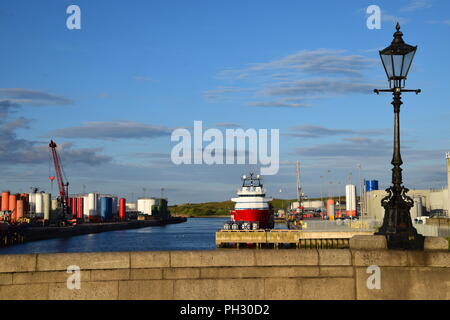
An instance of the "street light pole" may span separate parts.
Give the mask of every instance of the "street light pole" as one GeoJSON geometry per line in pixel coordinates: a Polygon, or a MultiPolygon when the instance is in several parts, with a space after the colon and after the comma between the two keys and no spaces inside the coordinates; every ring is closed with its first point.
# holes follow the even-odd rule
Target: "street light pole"
{"type": "Polygon", "coordinates": [[[374,90],[375,93],[385,92],[389,92],[393,94],[394,119],[394,136],[393,157],[391,163],[393,165],[392,174],[392,186],[385,191],[389,194],[380,201],[385,210],[385,213],[382,226],[377,234],[386,236],[389,249],[398,249],[423,250],[424,244],[424,237],[416,232],[418,231],[413,227],[410,214],[410,210],[414,205],[414,201],[406,193],[410,190],[403,186],[402,174],[402,170],[401,166],[403,163],[400,150],[400,109],[402,104],[401,97],[402,92],[414,92],[418,95],[422,90],[410,90],[404,89],[405,81],[417,48],[406,44],[403,40],[403,34],[400,30],[400,26],[398,22],[396,27],[397,31],[394,35],[394,39],[390,46],[379,52],[390,83],[390,89],[374,90]]]}

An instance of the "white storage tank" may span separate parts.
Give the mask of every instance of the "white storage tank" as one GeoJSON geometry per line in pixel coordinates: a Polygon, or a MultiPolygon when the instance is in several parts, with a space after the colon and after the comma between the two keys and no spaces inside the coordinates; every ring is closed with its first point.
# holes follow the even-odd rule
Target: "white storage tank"
{"type": "Polygon", "coordinates": [[[357,215],[356,202],[357,202],[356,197],[356,186],[354,185],[346,185],[346,215],[349,216],[353,217],[357,215]]]}
{"type": "Polygon", "coordinates": [[[36,193],[35,196],[35,213],[37,218],[43,218],[44,216],[44,209],[43,194],[41,193],[36,193]]]}
{"type": "Polygon", "coordinates": [[[137,204],[135,203],[126,203],[126,210],[129,211],[136,211],[137,209],[137,204]]]}
{"type": "Polygon", "coordinates": [[[47,193],[42,193],[43,211],[44,216],[44,220],[48,220],[50,219],[51,201],[51,194],[47,193]]]}
{"type": "Polygon", "coordinates": [[[88,203],[89,217],[94,216],[98,216],[98,212],[97,207],[98,209],[98,194],[96,193],[89,193],[88,196],[88,203]]]}
{"type": "Polygon", "coordinates": [[[83,195],[83,212],[84,218],[88,218],[89,216],[89,198],[86,194],[84,197],[83,195]]]}
{"type": "Polygon", "coordinates": [[[58,200],[56,199],[52,199],[51,202],[51,210],[57,210],[58,206],[58,200]]]}
{"type": "Polygon", "coordinates": [[[30,193],[29,196],[29,212],[31,213],[35,213],[36,211],[36,193],[30,193]]]}
{"type": "Polygon", "coordinates": [[[146,215],[152,215],[152,207],[156,205],[157,205],[157,199],[151,198],[142,198],[137,200],[137,210],[146,215]]]}

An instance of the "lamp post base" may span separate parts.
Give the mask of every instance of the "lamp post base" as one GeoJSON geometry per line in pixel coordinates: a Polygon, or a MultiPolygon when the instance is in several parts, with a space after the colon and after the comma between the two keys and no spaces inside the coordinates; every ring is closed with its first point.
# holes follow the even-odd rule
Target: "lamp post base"
{"type": "Polygon", "coordinates": [[[407,232],[400,232],[402,233],[390,234],[375,233],[375,235],[384,235],[387,240],[387,245],[388,249],[395,250],[424,250],[424,245],[425,237],[420,234],[416,232],[412,234],[413,233],[407,232]]]}
{"type": "MultiPolygon", "coordinates": [[[[420,250],[424,250],[424,237],[418,233],[412,222],[410,214],[410,210],[414,205],[413,200],[407,195],[408,189],[398,184],[393,184],[395,185],[386,190],[388,194],[381,202],[385,210],[382,228],[374,235],[382,235],[386,236],[388,249],[420,250]]],[[[397,167],[393,169],[394,175],[394,181],[402,181],[395,178],[401,175],[401,169],[397,167]]]]}

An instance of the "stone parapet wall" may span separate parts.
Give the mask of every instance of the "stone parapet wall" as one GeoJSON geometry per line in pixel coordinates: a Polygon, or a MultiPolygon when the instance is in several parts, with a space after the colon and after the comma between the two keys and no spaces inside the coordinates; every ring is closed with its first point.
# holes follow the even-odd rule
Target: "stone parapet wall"
{"type": "Polygon", "coordinates": [[[235,250],[225,249],[213,251],[85,253],[16,255],[0,255],[0,299],[164,299],[188,300],[193,299],[223,299],[228,300],[267,299],[450,299],[450,251],[437,251],[411,252],[403,251],[331,249],[327,250],[314,249],[306,250],[235,250]],[[67,279],[72,275],[66,272],[69,266],[80,266],[81,288],[72,290],[67,288],[67,279]],[[368,289],[367,281],[371,274],[367,272],[369,266],[379,266],[381,289],[368,289]]]}

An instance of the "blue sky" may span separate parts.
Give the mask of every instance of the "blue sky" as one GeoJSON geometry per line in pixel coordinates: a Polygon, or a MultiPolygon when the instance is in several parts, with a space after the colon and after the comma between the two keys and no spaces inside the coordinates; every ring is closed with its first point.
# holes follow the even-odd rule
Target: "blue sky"
{"type": "Polygon", "coordinates": [[[33,185],[50,190],[48,140],[53,139],[63,147],[61,152],[72,192],[95,191],[136,198],[144,194],[159,196],[161,186],[172,203],[225,200],[231,197],[239,184],[241,175],[257,167],[246,165],[174,166],[169,157],[173,145],[169,135],[176,127],[192,127],[195,120],[202,120],[205,127],[224,129],[234,127],[280,129],[281,168],[278,174],[265,179],[271,196],[295,197],[295,160],[302,161],[302,187],[308,196],[320,196],[323,175],[323,194],[327,196],[329,180],[333,182],[332,194],[342,193],[351,172],[355,184],[358,178],[357,164],[361,164],[363,178],[380,180],[382,188],[389,185],[393,118],[390,95],[375,96],[371,90],[388,85],[376,51],[390,44],[396,21],[401,21],[405,42],[420,46],[406,85],[411,89],[422,88],[422,95],[405,94],[401,118],[405,185],[411,188],[441,188],[446,182],[444,154],[449,148],[448,124],[450,120],[448,80],[450,45],[450,2],[443,0],[354,1],[101,1],[3,1],[0,5],[0,38],[3,44],[0,53],[0,188],[25,192],[33,185]],[[382,30],[368,30],[366,8],[374,3],[382,9],[382,30]],[[74,3],[81,8],[81,30],[68,30],[66,8],[74,3]]]}

